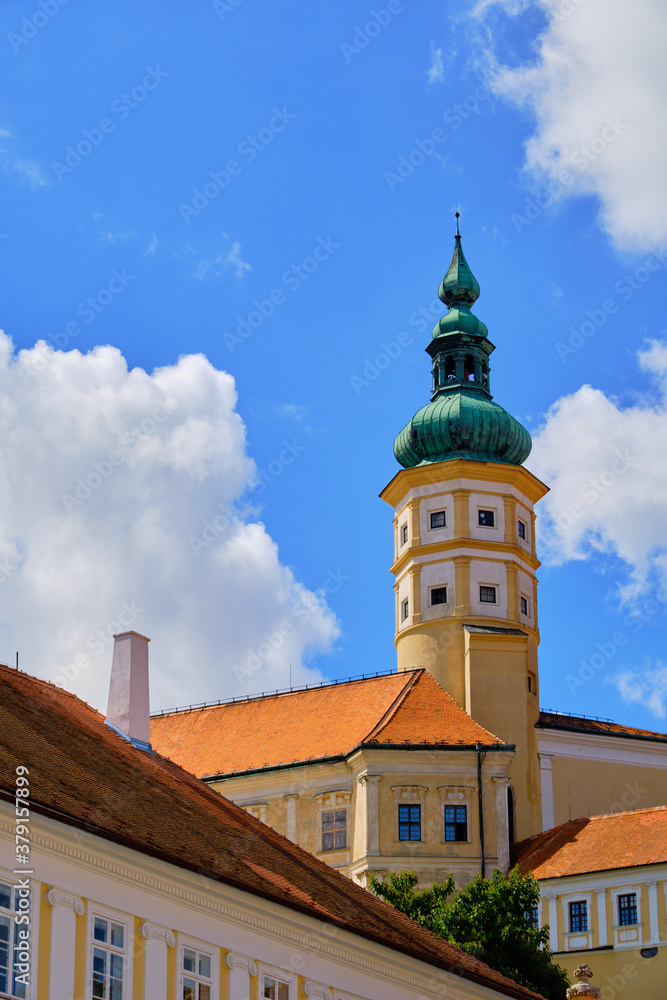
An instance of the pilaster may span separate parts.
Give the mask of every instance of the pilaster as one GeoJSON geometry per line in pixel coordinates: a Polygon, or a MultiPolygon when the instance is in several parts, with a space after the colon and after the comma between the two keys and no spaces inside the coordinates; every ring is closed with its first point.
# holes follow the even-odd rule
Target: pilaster
{"type": "Polygon", "coordinates": [[[601,948],[608,945],[606,898],[607,893],[605,888],[596,890],[598,915],[598,920],[599,930],[598,932],[599,938],[598,944],[601,948]]]}
{"type": "Polygon", "coordinates": [[[453,559],[455,570],[455,597],[456,603],[454,611],[455,615],[463,617],[471,615],[470,596],[470,557],[464,556],[457,556],[453,559]]]}
{"type": "Polygon", "coordinates": [[[176,939],[172,930],[165,927],[145,921],[139,926],[139,936],[145,941],[144,952],[144,1000],[162,1000],[168,993],[167,981],[168,977],[168,949],[175,947],[176,939]]]}
{"type": "Polygon", "coordinates": [[[505,531],[504,539],[505,543],[514,544],[518,543],[517,530],[517,522],[516,501],[514,497],[505,495],[503,497],[504,509],[505,531]]]}
{"type": "Polygon", "coordinates": [[[509,784],[509,778],[504,776],[494,776],[493,781],[495,785],[495,800],[497,851],[497,866],[504,874],[509,870],[510,856],[507,791],[509,784]]]}
{"type": "Polygon", "coordinates": [[[51,917],[51,931],[49,956],[48,1000],[62,1000],[73,995],[74,988],[75,960],[76,915],[82,916],[85,911],[83,900],[74,894],[52,887],[46,894],[46,902],[53,910],[51,917]]]}
{"type": "Polygon", "coordinates": [[[365,848],[367,856],[380,856],[379,817],[379,785],[382,775],[365,773],[361,775],[358,780],[363,797],[363,810],[365,821],[365,848]]]}
{"type": "Polygon", "coordinates": [[[456,489],[452,491],[454,507],[454,526],[453,537],[456,539],[463,539],[469,537],[470,533],[470,516],[469,505],[470,491],[466,489],[456,489]]]}
{"type": "Polygon", "coordinates": [[[553,754],[538,753],[540,768],[541,788],[542,810],[542,829],[547,830],[552,829],[554,825],[553,787],[552,768],[553,754]]]}
{"type": "Polygon", "coordinates": [[[410,572],[410,614],[409,616],[411,624],[416,624],[422,622],[421,595],[421,565],[417,564],[411,567],[410,572]]]}
{"type": "Polygon", "coordinates": [[[286,806],[286,823],[285,836],[290,840],[295,843],[297,842],[297,817],[296,812],[298,793],[289,793],[284,795],[286,806]]]}

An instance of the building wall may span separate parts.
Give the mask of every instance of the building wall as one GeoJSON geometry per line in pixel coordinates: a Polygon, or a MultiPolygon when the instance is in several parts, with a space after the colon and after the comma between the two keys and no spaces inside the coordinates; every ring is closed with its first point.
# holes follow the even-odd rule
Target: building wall
{"type": "Polygon", "coordinates": [[[622,993],[624,1000],[652,1000],[663,996],[667,975],[667,865],[663,864],[540,881],[541,903],[539,918],[541,926],[549,924],[552,948],[557,963],[566,969],[570,977],[578,964],[588,963],[594,972],[593,984],[602,989],[602,1000],[611,1000],[622,993]],[[620,927],[617,898],[620,893],[637,893],[638,925],[620,927]],[[568,925],[569,903],[585,899],[587,904],[588,930],[585,934],[572,934],[568,925]]]}
{"type": "MultiPolygon", "coordinates": [[[[183,948],[195,949],[210,960],[210,1000],[256,1000],[263,996],[263,975],[275,976],[286,984],[289,1000],[405,1000],[406,995],[463,1000],[487,1000],[498,994],[324,922],[49,819],[31,813],[31,851],[30,946],[32,956],[28,1000],[83,1000],[90,997],[94,915],[123,926],[124,1000],[175,1000],[182,996],[183,948]]],[[[15,882],[14,808],[0,801],[0,882],[15,882]]]]}
{"type": "MultiPolygon", "coordinates": [[[[481,871],[481,844],[478,801],[477,754],[473,751],[401,750],[362,750],[344,762],[323,763],[234,777],[211,784],[217,790],[315,855],[365,885],[368,871],[384,874],[410,869],[418,871],[422,885],[441,880],[452,871],[458,885],[465,885],[481,871]],[[347,810],[347,848],[324,852],[322,841],[322,811],[347,810]],[[419,805],[421,821],[421,841],[399,841],[398,812],[401,805],[419,805]],[[454,842],[445,840],[444,811],[446,806],[466,806],[468,840],[454,842]]],[[[496,865],[506,870],[508,865],[507,790],[513,753],[489,751],[482,765],[483,810],[485,843],[485,869],[488,875],[496,865]]]]}
{"type": "Polygon", "coordinates": [[[548,829],[569,819],[664,805],[667,801],[667,742],[663,742],[557,730],[539,729],[538,734],[538,751],[543,774],[543,828],[548,829]]]}

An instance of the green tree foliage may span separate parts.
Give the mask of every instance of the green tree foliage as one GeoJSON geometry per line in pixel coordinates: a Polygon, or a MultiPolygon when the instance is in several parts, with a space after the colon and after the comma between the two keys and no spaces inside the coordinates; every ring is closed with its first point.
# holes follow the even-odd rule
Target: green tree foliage
{"type": "Polygon", "coordinates": [[[569,982],[565,971],[555,964],[548,944],[549,929],[532,927],[530,916],[539,901],[539,886],[532,875],[525,875],[516,867],[506,875],[496,869],[489,880],[480,876],[450,899],[455,889],[452,874],[445,881],[420,891],[416,888],[418,880],[416,873],[407,871],[391,875],[388,882],[371,875],[369,885],[375,893],[423,926],[482,961],[497,971],[550,1000],[563,1000],[569,982]]]}

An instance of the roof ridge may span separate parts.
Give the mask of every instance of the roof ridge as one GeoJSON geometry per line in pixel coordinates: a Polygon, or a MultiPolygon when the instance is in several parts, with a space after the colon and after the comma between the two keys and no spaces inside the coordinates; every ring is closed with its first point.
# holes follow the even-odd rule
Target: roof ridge
{"type": "Polygon", "coordinates": [[[52,681],[32,675],[27,672],[0,662],[0,671],[5,671],[11,676],[23,677],[28,678],[31,682],[35,682],[46,688],[49,688],[81,704],[101,718],[106,718],[99,710],[66,688],[52,681]]]}
{"type": "Polygon", "coordinates": [[[411,671],[412,675],[404,685],[401,691],[370,732],[363,738],[362,743],[369,741],[375,737],[388,723],[398,710],[398,709],[424,673],[425,668],[418,668],[413,671],[411,671]]]}

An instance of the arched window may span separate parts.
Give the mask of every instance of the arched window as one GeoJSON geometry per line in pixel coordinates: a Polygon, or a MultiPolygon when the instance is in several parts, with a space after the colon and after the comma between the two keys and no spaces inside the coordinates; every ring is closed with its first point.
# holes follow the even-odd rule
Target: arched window
{"type": "Polygon", "coordinates": [[[445,375],[446,381],[451,381],[455,380],[456,376],[455,365],[455,357],[451,355],[446,358],[445,365],[445,375]]]}
{"type": "Polygon", "coordinates": [[[472,355],[466,355],[464,361],[464,380],[469,381],[475,381],[474,370],[474,359],[472,355]]]}

